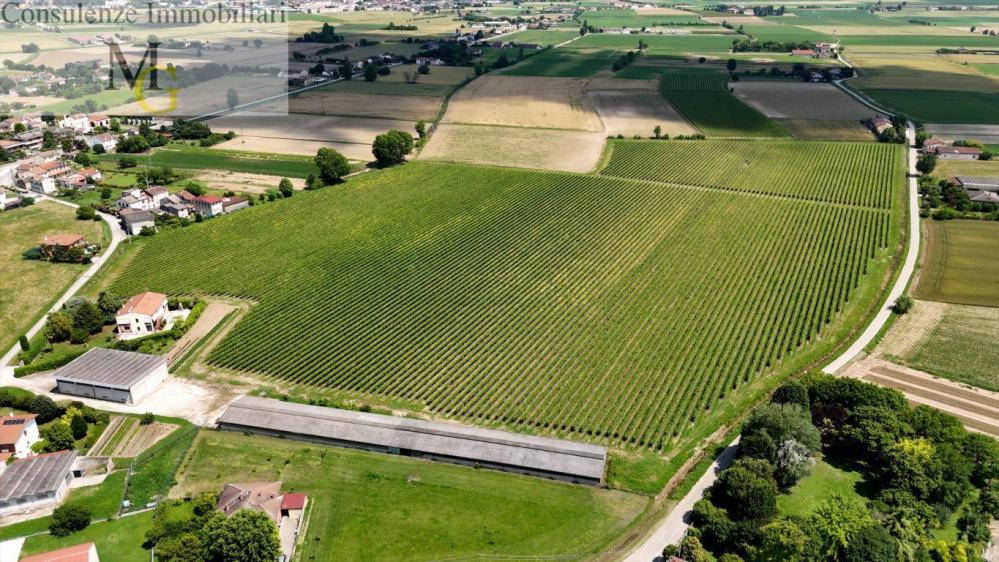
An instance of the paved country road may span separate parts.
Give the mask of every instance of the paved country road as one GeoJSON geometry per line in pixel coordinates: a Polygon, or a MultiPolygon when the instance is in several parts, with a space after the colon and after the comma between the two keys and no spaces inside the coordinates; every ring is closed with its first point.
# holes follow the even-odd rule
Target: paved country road
{"type": "MultiPolygon", "coordinates": [[[[48,313],[54,312],[60,309],[87,281],[93,277],[114,252],[120,242],[127,238],[116,217],[102,213],[97,214],[109,225],[111,232],[111,241],[93,261],[91,265],[84,272],[59,298],[52,306],[25,334],[30,339],[44,327],[48,313]]],[[[0,358],[0,386],[9,385],[14,379],[14,362],[20,350],[20,344],[16,344],[0,358]]],[[[75,208],[79,207],[79,205],[43,195],[32,194],[36,199],[49,201],[75,208]]]]}
{"type": "MultiPolygon", "coordinates": [[[[919,240],[920,230],[918,210],[918,190],[915,166],[917,152],[915,148],[915,129],[913,123],[908,123],[906,132],[907,144],[907,179],[909,226],[909,239],[906,257],[895,283],[882,307],[868,326],[848,349],[822,370],[827,373],[833,374],[849,363],[869,344],[874,340],[891,315],[891,308],[897,298],[904,293],[914,271],[920,245],[919,240]]],[[[684,535],[689,527],[689,514],[694,504],[703,497],[705,490],[713,484],[719,472],[732,463],[738,444],[737,437],[700,478],[694,486],[667,515],[646,541],[624,558],[625,562],[648,562],[662,559],[661,552],[666,545],[678,542],[684,535]]],[[[862,103],[868,104],[863,98],[857,97],[862,103]]]]}

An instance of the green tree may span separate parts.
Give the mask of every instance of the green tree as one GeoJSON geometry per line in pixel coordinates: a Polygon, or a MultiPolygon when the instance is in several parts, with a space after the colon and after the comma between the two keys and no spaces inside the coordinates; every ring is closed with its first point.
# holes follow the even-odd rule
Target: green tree
{"type": "Polygon", "coordinates": [[[72,309],[70,313],[73,323],[73,327],[83,330],[90,334],[94,334],[101,331],[103,324],[103,316],[100,310],[96,304],[89,300],[84,300],[72,309]]]}
{"type": "Polygon", "coordinates": [[[419,138],[422,140],[426,138],[427,134],[427,126],[426,121],[421,120],[416,123],[415,128],[419,138]]]}
{"type": "Polygon", "coordinates": [[[737,68],[737,64],[738,66],[737,60],[733,58],[729,58],[726,64],[726,67],[729,72],[734,72],[737,68]]]}
{"type": "Polygon", "coordinates": [[[391,130],[383,134],[377,136],[374,141],[372,151],[379,165],[386,166],[398,164],[405,161],[405,157],[411,153],[413,148],[413,138],[409,133],[398,130],[391,130]]]}
{"type": "Polygon", "coordinates": [[[925,175],[932,173],[936,166],[937,162],[937,155],[933,153],[925,153],[918,158],[916,164],[916,170],[925,175]]]}
{"type": "Polygon", "coordinates": [[[45,429],[44,436],[47,441],[45,448],[46,452],[54,452],[72,449],[75,441],[72,430],[68,424],[62,422],[58,422],[52,424],[45,429]]]}
{"type": "Polygon", "coordinates": [[[891,536],[885,528],[879,525],[870,525],[856,532],[845,549],[842,561],[847,562],[878,562],[898,560],[899,552],[897,540],[891,536]]]}
{"type": "Polygon", "coordinates": [[[118,159],[118,165],[119,169],[124,169],[133,168],[138,166],[138,162],[136,158],[129,156],[123,156],[118,159]]]}
{"type": "Polygon", "coordinates": [[[155,552],[157,560],[165,562],[202,562],[202,552],[204,548],[203,544],[199,536],[191,532],[187,532],[176,536],[167,537],[162,540],[157,542],[155,552]]]}
{"type": "Polygon", "coordinates": [[[662,136],[662,128],[660,125],[656,125],[653,130],[653,134],[655,139],[660,139],[662,136]]]}
{"type": "Polygon", "coordinates": [[[52,521],[49,527],[49,531],[53,536],[60,537],[66,536],[84,529],[90,524],[92,516],[90,508],[82,504],[76,503],[63,505],[55,509],[51,517],[52,521]]]}
{"type": "Polygon", "coordinates": [[[45,337],[49,342],[54,343],[65,341],[70,338],[73,322],[69,315],[64,311],[58,311],[49,315],[44,332],[45,337]]]}
{"type": "Polygon", "coordinates": [[[25,352],[29,351],[30,347],[30,343],[26,335],[22,333],[18,339],[21,350],[25,352]]]}
{"type": "Polygon", "coordinates": [[[280,553],[280,542],[277,527],[267,514],[260,511],[253,511],[244,509],[237,512],[228,518],[217,512],[210,517],[203,528],[204,559],[208,562],[272,562],[280,553]]]}
{"type": "Polygon", "coordinates": [[[293,186],[291,182],[288,178],[282,178],[279,183],[278,189],[283,197],[291,197],[293,194],[293,186]]]}
{"type": "Polygon", "coordinates": [[[51,131],[47,130],[43,132],[42,150],[55,150],[58,146],[58,142],[54,135],[51,131]]]}
{"type": "Polygon", "coordinates": [[[320,172],[321,178],[324,184],[329,185],[337,183],[350,172],[350,165],[348,159],[336,150],[328,148],[320,148],[314,160],[320,172]]]}
{"type": "Polygon", "coordinates": [[[97,217],[96,212],[93,206],[89,205],[82,205],[76,209],[76,218],[79,220],[93,220],[97,217]]]}
{"type": "Polygon", "coordinates": [[[777,513],[776,499],[777,495],[777,486],[771,475],[772,468],[766,460],[744,458],[737,461],[728,469],[724,471],[710,490],[710,500],[717,506],[726,510],[733,521],[748,520],[766,521],[773,518],[777,513]]]}
{"type": "Polygon", "coordinates": [[[86,152],[79,152],[74,158],[74,162],[82,166],[90,166],[93,162],[91,156],[86,152]]]}
{"type": "Polygon", "coordinates": [[[226,95],[227,105],[232,112],[239,104],[239,99],[238,92],[233,88],[229,88],[226,95]]]}
{"type": "Polygon", "coordinates": [[[44,395],[34,395],[26,405],[26,409],[31,412],[37,414],[38,418],[36,420],[38,424],[45,424],[63,415],[63,409],[56,404],[52,399],[44,395]]]}
{"type": "Polygon", "coordinates": [[[13,132],[16,134],[21,134],[27,132],[27,126],[23,123],[18,122],[14,126],[13,132]]]}
{"type": "MultiPolygon", "coordinates": [[[[754,409],[743,426],[742,433],[745,438],[750,438],[764,433],[774,444],[773,455],[776,455],[777,450],[785,441],[793,440],[804,446],[810,454],[818,451],[821,445],[821,436],[818,430],[812,423],[810,413],[799,405],[790,403],[785,404],[767,403],[754,409]]],[[[772,463],[776,461],[776,456],[761,457],[772,463]]],[[[750,449],[743,453],[745,455],[754,451],[750,449]]]]}
{"type": "Polygon", "coordinates": [[[863,502],[856,498],[839,495],[834,495],[829,498],[820,502],[808,519],[808,526],[818,543],[817,547],[821,555],[828,559],[834,559],[838,557],[843,549],[847,548],[851,540],[858,532],[874,523],[869,512],[863,502]]]}
{"type": "Polygon", "coordinates": [[[761,560],[778,560],[786,562],[802,562],[805,558],[808,542],[808,536],[797,523],[789,519],[778,519],[762,527],[759,558],[761,560]]]}
{"type": "Polygon", "coordinates": [[[109,324],[114,322],[118,311],[124,303],[124,299],[110,291],[103,291],[98,294],[97,306],[102,316],[104,324],[109,324]]]}
{"type": "Polygon", "coordinates": [[[82,415],[77,414],[71,418],[70,427],[74,439],[77,440],[81,439],[87,435],[88,430],[88,426],[82,415]]]}
{"type": "Polygon", "coordinates": [[[911,296],[907,295],[901,295],[895,302],[892,309],[896,314],[901,315],[905,314],[910,311],[913,306],[914,302],[911,296]]]}
{"type": "Polygon", "coordinates": [[[363,74],[364,80],[368,82],[373,82],[377,80],[378,74],[378,69],[376,65],[372,64],[368,64],[364,67],[363,74]]]}
{"type": "Polygon", "coordinates": [[[771,402],[779,404],[798,404],[806,411],[810,411],[810,401],[808,395],[808,390],[806,386],[800,382],[796,381],[791,381],[776,389],[771,398],[771,402]]]}

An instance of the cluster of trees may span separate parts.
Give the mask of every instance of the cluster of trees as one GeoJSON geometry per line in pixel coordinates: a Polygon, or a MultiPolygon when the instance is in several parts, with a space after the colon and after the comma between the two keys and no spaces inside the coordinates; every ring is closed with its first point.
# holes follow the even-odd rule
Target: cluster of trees
{"type": "MultiPolygon", "coordinates": [[[[181,140],[198,140],[201,147],[209,147],[224,141],[230,140],[236,137],[236,132],[230,131],[224,134],[213,132],[208,125],[200,122],[178,119],[169,129],[174,139],[181,140]]],[[[235,100],[229,100],[231,108],[238,104],[238,94],[235,100]]],[[[229,92],[235,93],[234,89],[229,92]]]]}
{"type": "Polygon", "coordinates": [[[121,153],[130,154],[143,153],[154,147],[166,146],[168,140],[165,136],[152,130],[148,124],[144,123],[139,126],[138,135],[123,138],[118,140],[116,152],[121,153]]]}
{"type": "Polygon", "coordinates": [[[113,293],[106,291],[100,293],[96,302],[83,297],[75,297],[67,302],[62,309],[49,315],[44,331],[45,338],[51,343],[67,341],[74,343],[83,343],[93,334],[100,332],[104,325],[115,323],[115,314],[125,301],[113,293]]]}
{"type": "Polygon", "coordinates": [[[799,42],[761,41],[757,41],[753,39],[740,39],[733,40],[732,47],[733,52],[789,52],[795,49],[815,49],[815,44],[807,41],[799,42]]]}
{"type": "Polygon", "coordinates": [[[38,45],[34,43],[29,43],[23,44],[21,46],[22,53],[37,53],[41,50],[38,45]]]}
{"type": "Polygon", "coordinates": [[[415,31],[419,28],[415,25],[410,24],[398,25],[394,24],[394,22],[390,22],[387,26],[382,29],[387,30],[396,30],[411,31],[415,31]]]}
{"type": "Polygon", "coordinates": [[[314,31],[306,32],[303,36],[295,38],[295,42],[320,43],[340,43],[345,41],[345,36],[335,33],[335,28],[328,23],[324,23],[320,31],[314,31]]]}
{"type": "Polygon", "coordinates": [[[165,562],[271,562],[280,555],[280,542],[277,526],[265,512],[243,509],[228,517],[215,509],[219,495],[208,491],[189,500],[193,505],[192,515],[186,518],[177,517],[176,513],[181,512],[185,500],[170,500],[159,503],[154,513],[152,527],[146,532],[144,547],[155,548],[157,558],[165,562]]]}
{"type": "MultiPolygon", "coordinates": [[[[62,415],[43,429],[41,435],[45,438],[43,452],[53,452],[74,449],[76,441],[83,439],[87,436],[90,424],[109,423],[109,413],[101,412],[79,402],[72,402],[64,411],[62,415]]],[[[93,442],[88,442],[83,447],[93,446],[93,442]]]]}
{"type": "Polygon", "coordinates": [[[906,143],[906,127],[907,117],[900,115],[892,115],[890,119],[892,126],[876,134],[877,142],[900,144],[906,143]]]}
{"type": "Polygon", "coordinates": [[[778,560],[793,562],[816,561],[851,562],[978,560],[975,553],[989,538],[989,521],[999,515],[999,445],[992,437],[968,432],[955,417],[924,406],[910,408],[902,394],[854,379],[812,374],[802,382],[791,382],[778,389],[768,403],[754,410],[744,425],[737,458],[693,508],[691,532],[682,545],[667,547],[667,555],[676,553],[695,562],[717,559],[724,562],[778,560]],[[867,503],[855,497],[836,495],[822,501],[805,517],[782,517],[777,506],[777,496],[808,475],[820,449],[831,463],[851,465],[861,471],[874,495],[867,503]],[[959,541],[949,543],[932,539],[930,532],[941,527],[960,507],[964,514],[958,519],[959,541]]]}
{"type": "MultiPolygon", "coordinates": [[[[638,57],[640,53],[636,53],[635,51],[629,51],[622,55],[612,63],[612,70],[616,72],[632,64],[638,57]]],[[[640,40],[640,49],[643,42],[640,40]]]]}
{"type": "MultiPolygon", "coordinates": [[[[919,179],[919,188],[922,199],[920,214],[923,218],[930,217],[936,220],[949,220],[961,218],[981,218],[987,220],[999,220],[999,205],[993,203],[972,201],[966,191],[959,186],[945,179],[940,179],[930,176],[924,176],[919,179]]],[[[922,162],[922,157],[917,164],[917,169],[922,162]]]]}

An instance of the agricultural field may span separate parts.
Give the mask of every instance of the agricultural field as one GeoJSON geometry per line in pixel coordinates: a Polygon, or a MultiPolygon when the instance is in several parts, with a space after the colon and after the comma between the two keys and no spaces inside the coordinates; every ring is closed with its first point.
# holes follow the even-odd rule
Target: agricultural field
{"type": "Polygon", "coordinates": [[[729,92],[725,76],[705,73],[686,73],[670,72],[662,74],[661,87],[662,93],[677,110],[695,127],[707,136],[728,138],[739,137],[787,137],[787,133],[761,113],[740,101],[729,92]]]}
{"type": "Polygon", "coordinates": [[[564,30],[551,29],[547,30],[529,30],[521,31],[502,37],[504,42],[508,41],[514,43],[532,43],[544,46],[554,46],[578,37],[578,30],[574,29],[564,30]]]}
{"type": "MultiPolygon", "coordinates": [[[[177,294],[224,293],[259,301],[207,357],[216,370],[258,374],[272,383],[391,400],[416,410],[484,425],[551,434],[649,450],[665,450],[740,409],[749,390],[768,377],[830,350],[873,304],[898,242],[897,200],[901,177],[896,147],[883,147],[882,157],[856,160],[849,168],[815,160],[836,154],[812,153],[813,186],[812,201],[596,176],[416,162],[350,179],[348,189],[319,190],[209,221],[193,228],[165,231],[148,240],[111,285],[124,295],[146,288],[177,294]],[[822,191],[840,183],[841,173],[867,178],[868,197],[852,184],[827,196],[822,191]],[[206,238],[213,241],[195,256],[182,250],[206,238]],[[850,199],[851,205],[827,205],[813,201],[850,199]],[[254,239],[254,252],[246,252],[246,239],[254,239]],[[888,183],[869,187],[876,177],[888,183]]],[[[784,163],[753,176],[765,186],[794,171],[794,164],[784,163]]]]}
{"type": "Polygon", "coordinates": [[[927,236],[922,268],[914,295],[921,299],[960,304],[988,306],[999,306],[999,223],[984,221],[956,220],[952,221],[924,221],[927,236]]]}
{"type": "Polygon", "coordinates": [[[777,23],[769,23],[762,25],[746,24],[741,26],[745,33],[749,34],[757,40],[763,42],[767,41],[788,42],[810,42],[815,43],[825,41],[836,41],[834,36],[795,26],[777,23]]]}
{"type": "Polygon", "coordinates": [[[730,83],[736,97],[771,118],[834,120],[858,122],[871,117],[874,112],[831,84],[776,81],[741,81],[730,83]]]}
{"type": "Polygon", "coordinates": [[[660,35],[589,34],[584,37],[563,47],[563,49],[601,49],[622,52],[632,50],[637,50],[639,38],[648,43],[647,55],[681,55],[728,54],[734,35],[722,34],[660,35]]]}
{"type": "Polygon", "coordinates": [[[775,119],[774,121],[794,138],[804,140],[834,140],[868,142],[875,140],[871,131],[859,121],[828,120],[816,119],[775,119]]]}
{"type": "Polygon", "coordinates": [[[653,91],[625,90],[596,90],[587,92],[588,100],[595,109],[604,125],[604,131],[608,136],[622,135],[628,137],[635,135],[652,136],[654,127],[660,126],[662,133],[670,136],[695,134],[697,132],[672,106],[668,104],[659,92],[653,91]]]}
{"type": "Polygon", "coordinates": [[[861,76],[850,80],[850,86],[865,90],[920,90],[975,93],[999,93],[999,77],[984,74],[974,67],[973,63],[991,60],[985,55],[943,55],[932,53],[910,53],[892,49],[884,51],[862,52],[850,51],[849,60],[861,68],[861,76]]]}
{"type": "Polygon", "coordinates": [[[438,126],[428,142],[420,151],[419,158],[425,160],[515,167],[574,172],[591,172],[599,161],[605,142],[605,135],[601,133],[579,131],[481,125],[445,124],[438,126]]]}
{"type": "Polygon", "coordinates": [[[285,489],[308,494],[312,507],[301,559],[323,561],[354,560],[435,560],[469,556],[495,558],[520,555],[562,555],[580,552],[599,552],[645,509],[649,499],[626,493],[548,481],[540,479],[383,454],[225,432],[201,431],[171,493],[173,497],[221,488],[226,481],[282,480],[285,489]]]}
{"type": "Polygon", "coordinates": [[[999,308],[950,304],[928,301],[916,300],[911,311],[897,321],[877,348],[874,353],[894,362],[952,380],[999,392],[999,331],[999,308]]]}
{"type": "Polygon", "coordinates": [[[88,454],[92,456],[99,456],[120,458],[122,457],[129,458],[137,456],[174,431],[179,426],[157,421],[146,425],[140,424],[138,418],[125,416],[113,416],[102,436],[94,445],[88,454]]]}
{"type": "MultiPolygon", "coordinates": [[[[972,161],[950,160],[944,159],[938,161],[936,166],[933,171],[932,175],[941,178],[947,178],[959,175],[972,176],[999,176],[999,160],[976,160],[972,161]]],[[[978,138],[976,137],[960,137],[963,138],[978,138]]]]}
{"type": "MultiPolygon", "coordinates": [[[[218,170],[251,173],[270,176],[303,178],[318,172],[312,157],[255,152],[245,152],[210,148],[206,149],[174,144],[167,147],[156,149],[138,159],[141,165],[158,167],[162,166],[185,170],[218,170]]],[[[116,162],[120,156],[116,154],[99,155],[99,160],[103,162],[116,162]]]]}
{"type": "Polygon", "coordinates": [[[571,50],[565,47],[558,49],[550,49],[529,57],[507,68],[500,70],[499,74],[514,76],[560,77],[581,78],[591,77],[600,74],[610,74],[613,62],[617,59],[620,54],[612,50],[607,49],[571,50]]]}
{"type": "Polygon", "coordinates": [[[613,141],[610,161],[602,171],[604,175],[756,193],[763,193],[791,198],[883,209],[891,208],[898,191],[903,173],[904,157],[899,147],[888,144],[779,141],[772,142],[710,141],[613,141]]]}
{"type": "Polygon", "coordinates": [[[917,118],[925,122],[936,123],[972,123],[999,124],[999,94],[995,93],[918,90],[893,90],[867,89],[863,91],[880,103],[917,118]]]}
{"type": "Polygon", "coordinates": [[[679,12],[655,14],[641,13],[635,10],[617,9],[602,9],[583,12],[578,18],[597,28],[609,29],[626,27],[641,28],[668,27],[678,25],[687,26],[691,25],[704,24],[696,14],[679,12]]]}
{"type": "Polygon", "coordinates": [[[86,266],[77,264],[55,263],[22,259],[22,253],[37,246],[44,235],[63,233],[79,233],[92,243],[106,244],[103,222],[87,221],[76,221],[74,209],[60,204],[44,201],[31,206],[0,213],[0,237],[4,242],[0,247],[0,270],[6,280],[0,299],[0,347],[5,352],[15,343],[21,333],[33,324],[49,307],[51,302],[83,272],[86,266]]]}

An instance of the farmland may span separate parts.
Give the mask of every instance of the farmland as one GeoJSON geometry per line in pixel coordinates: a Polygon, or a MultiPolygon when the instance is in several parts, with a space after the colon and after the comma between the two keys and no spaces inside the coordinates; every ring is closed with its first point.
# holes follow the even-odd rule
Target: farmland
{"type": "Polygon", "coordinates": [[[926,221],[927,238],[923,267],[915,293],[917,297],[929,300],[961,304],[992,306],[999,306],[999,223],[984,221],[926,221]]]}
{"type": "Polygon", "coordinates": [[[282,480],[284,489],[308,494],[312,507],[301,559],[323,561],[356,560],[433,560],[474,555],[489,559],[515,555],[563,555],[582,551],[598,552],[644,509],[648,499],[624,493],[402,457],[225,432],[202,431],[198,437],[172,494],[176,497],[208,490],[220,490],[224,482],[270,480],[282,480]]]}
{"type": "Polygon", "coordinates": [[[662,75],[661,90],[670,103],[698,129],[708,136],[717,137],[786,137],[787,133],[761,113],[741,102],[727,90],[726,76],[720,74],[667,72],[662,75]]]}
{"type": "Polygon", "coordinates": [[[614,141],[610,163],[601,171],[605,175],[719,188],[882,209],[891,208],[900,183],[903,160],[902,152],[896,146],[870,143],[806,142],[682,141],[614,141]]]}
{"type": "MultiPolygon", "coordinates": [[[[892,180],[865,196],[853,185],[824,194],[843,166],[809,164],[817,177],[807,194],[812,200],[848,200],[852,205],[835,205],[731,191],[676,186],[606,177],[417,162],[351,179],[348,189],[321,190],[205,222],[194,228],[165,231],[149,240],[112,283],[124,295],[146,288],[177,294],[201,292],[250,297],[260,301],[207,357],[217,369],[255,373],[277,383],[393,400],[440,415],[482,424],[662,451],[738,408],[753,384],[831,349],[872,304],[898,240],[892,180]],[[196,257],[183,250],[207,238],[196,257]]],[[[891,153],[853,163],[850,174],[885,179],[896,169],[891,153]]],[[[767,186],[794,169],[784,162],[756,180],[767,186]]],[[[813,152],[812,159],[833,155],[813,152]]]]}
{"type": "Polygon", "coordinates": [[[149,424],[140,424],[138,417],[114,416],[99,441],[94,445],[89,454],[93,456],[105,456],[118,458],[125,457],[135,457],[175,430],[178,426],[157,421],[149,424]]]}
{"type": "Polygon", "coordinates": [[[881,103],[930,123],[966,123],[999,124],[999,94],[982,92],[965,92],[920,90],[865,89],[865,93],[881,103]]]}
{"type": "Polygon", "coordinates": [[[532,56],[508,68],[501,70],[501,74],[516,76],[566,77],[590,77],[602,72],[610,73],[612,64],[619,54],[612,50],[607,49],[579,51],[563,49],[551,49],[532,56]]]}
{"type": "MultiPolygon", "coordinates": [[[[282,177],[291,177],[306,178],[309,174],[318,173],[312,158],[304,156],[252,153],[227,150],[197,148],[180,145],[171,145],[154,151],[137,159],[143,165],[202,170],[207,169],[243,172],[282,177]]],[[[108,162],[116,162],[121,156],[116,154],[99,155],[100,160],[108,162]]]]}
{"type": "Polygon", "coordinates": [[[104,243],[103,222],[75,221],[73,208],[50,202],[41,202],[33,206],[0,213],[0,236],[5,242],[0,248],[0,267],[6,280],[15,282],[5,283],[0,303],[0,345],[5,350],[15,343],[21,332],[25,330],[49,307],[49,303],[84,270],[85,266],[74,264],[63,264],[23,259],[20,254],[38,245],[43,235],[62,233],[78,233],[84,235],[87,240],[96,243],[104,243]]]}

